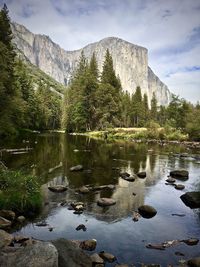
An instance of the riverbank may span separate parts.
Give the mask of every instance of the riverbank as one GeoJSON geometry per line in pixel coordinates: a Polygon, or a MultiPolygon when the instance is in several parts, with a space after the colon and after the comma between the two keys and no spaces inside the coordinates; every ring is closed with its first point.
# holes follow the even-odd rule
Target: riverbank
{"type": "Polygon", "coordinates": [[[200,142],[196,141],[190,141],[188,135],[183,133],[179,130],[174,129],[154,128],[112,128],[114,129],[109,129],[102,131],[93,131],[82,133],[72,133],[72,135],[81,135],[90,137],[95,139],[114,140],[121,140],[130,141],[138,143],[156,143],[164,146],[168,144],[180,144],[188,147],[195,148],[200,148],[200,142]]]}

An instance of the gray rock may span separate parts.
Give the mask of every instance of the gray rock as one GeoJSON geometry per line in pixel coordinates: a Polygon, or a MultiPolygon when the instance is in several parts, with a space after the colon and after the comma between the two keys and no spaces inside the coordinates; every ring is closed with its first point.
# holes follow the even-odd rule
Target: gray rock
{"type": "Polygon", "coordinates": [[[58,251],[59,256],[58,259],[58,266],[61,267],[92,267],[92,262],[89,256],[85,253],[73,242],[69,240],[61,239],[57,239],[59,240],[52,241],[52,242],[57,249],[58,251]]]}
{"type": "Polygon", "coordinates": [[[183,201],[185,205],[191,208],[191,209],[200,208],[200,191],[194,191],[192,192],[188,192],[183,195],[180,196],[182,197],[180,197],[182,201],[183,201]]]}
{"type": "Polygon", "coordinates": [[[180,190],[182,190],[186,187],[184,185],[180,184],[175,184],[174,188],[175,186],[175,189],[180,190]]]}
{"type": "Polygon", "coordinates": [[[72,167],[71,166],[70,171],[82,171],[83,170],[83,166],[81,165],[77,165],[72,167]]]}
{"type": "Polygon", "coordinates": [[[0,216],[5,218],[6,219],[11,220],[11,221],[15,219],[15,212],[14,212],[10,210],[0,210],[0,216]]]}
{"type": "Polygon", "coordinates": [[[146,178],[146,172],[141,172],[137,173],[137,176],[140,178],[146,178]]]}
{"type": "Polygon", "coordinates": [[[153,207],[149,205],[143,205],[139,207],[138,210],[141,216],[148,219],[154,217],[157,213],[156,209],[153,207]]]}
{"type": "Polygon", "coordinates": [[[198,245],[197,244],[199,243],[199,239],[195,238],[192,238],[184,240],[181,241],[190,246],[198,245]]]}
{"type": "Polygon", "coordinates": [[[186,170],[173,170],[175,171],[170,171],[170,176],[177,179],[183,180],[187,180],[189,177],[189,172],[186,170]]]}
{"type": "Polygon", "coordinates": [[[91,191],[85,186],[83,186],[79,188],[78,191],[83,194],[89,193],[91,191]]]}
{"type": "Polygon", "coordinates": [[[26,267],[24,266],[33,267],[58,267],[58,253],[54,245],[48,242],[34,241],[33,243],[23,247],[9,247],[3,248],[0,252],[0,260],[1,266],[7,266],[26,267]]]}
{"type": "Polygon", "coordinates": [[[115,261],[116,259],[116,257],[110,253],[102,251],[102,252],[99,253],[99,256],[104,260],[111,263],[115,261]]]}
{"type": "Polygon", "coordinates": [[[115,205],[116,203],[116,201],[114,199],[110,198],[100,198],[97,202],[98,205],[103,207],[108,206],[115,205]]]}
{"type": "Polygon", "coordinates": [[[9,234],[3,230],[0,230],[0,249],[4,247],[4,246],[8,246],[12,241],[13,240],[13,236],[9,234]]]}
{"type": "Polygon", "coordinates": [[[48,189],[53,192],[61,193],[66,191],[68,189],[67,186],[61,185],[56,185],[54,186],[49,186],[48,189]]]}
{"type": "Polygon", "coordinates": [[[176,182],[176,180],[174,178],[170,177],[167,179],[166,178],[166,182],[171,183],[172,183],[172,184],[176,182]]]}
{"type": "Polygon", "coordinates": [[[200,257],[198,257],[188,260],[187,264],[189,265],[187,266],[194,267],[200,267],[200,257]]]}
{"type": "Polygon", "coordinates": [[[90,257],[92,261],[92,263],[96,265],[97,264],[103,264],[104,262],[104,260],[96,253],[95,253],[90,256],[90,257]]]}
{"type": "Polygon", "coordinates": [[[3,217],[0,216],[0,228],[5,228],[11,226],[12,222],[11,224],[11,221],[8,220],[3,217]]]}
{"type": "Polygon", "coordinates": [[[17,219],[18,222],[22,223],[27,219],[23,216],[18,216],[17,219]]]}
{"type": "Polygon", "coordinates": [[[79,247],[83,249],[84,250],[92,251],[95,250],[97,243],[98,242],[94,239],[90,239],[92,240],[87,240],[81,241],[79,247]]]}

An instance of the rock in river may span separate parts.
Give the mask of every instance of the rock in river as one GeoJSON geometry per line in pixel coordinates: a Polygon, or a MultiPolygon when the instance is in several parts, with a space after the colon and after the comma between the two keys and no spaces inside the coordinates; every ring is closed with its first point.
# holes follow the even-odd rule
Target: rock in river
{"type": "Polygon", "coordinates": [[[48,242],[34,241],[33,243],[23,247],[7,247],[3,248],[0,252],[0,262],[1,266],[14,266],[23,267],[27,266],[42,267],[40,266],[47,267],[58,267],[58,253],[54,245],[48,242]]]}
{"type": "Polygon", "coordinates": [[[6,219],[11,220],[11,221],[15,219],[15,212],[14,212],[10,210],[0,210],[0,216],[4,217],[6,219]]]}
{"type": "Polygon", "coordinates": [[[167,180],[166,178],[166,182],[171,183],[172,183],[172,184],[176,182],[177,181],[173,178],[169,177],[167,180]]]}
{"type": "Polygon", "coordinates": [[[13,240],[13,236],[9,234],[3,230],[0,230],[0,249],[5,246],[11,245],[10,244],[12,241],[13,240]]]}
{"type": "Polygon", "coordinates": [[[189,176],[189,174],[187,170],[173,170],[175,171],[171,171],[170,174],[171,177],[182,180],[187,180],[189,176]]]}
{"type": "Polygon", "coordinates": [[[180,184],[175,184],[174,188],[175,186],[175,189],[180,190],[182,190],[186,187],[184,185],[180,184]]]}
{"type": "Polygon", "coordinates": [[[73,242],[69,240],[63,239],[59,239],[51,242],[54,244],[58,251],[59,256],[58,259],[58,266],[61,267],[92,267],[92,262],[89,255],[88,255],[83,251],[73,242]]]}
{"type": "Polygon", "coordinates": [[[90,192],[89,188],[85,187],[87,186],[83,186],[79,188],[78,191],[80,193],[85,194],[90,192]]]}
{"type": "Polygon", "coordinates": [[[5,228],[11,226],[11,221],[8,220],[0,216],[0,228],[5,228]]]}
{"type": "Polygon", "coordinates": [[[96,265],[97,264],[103,264],[104,262],[104,260],[96,253],[95,253],[90,256],[90,257],[92,261],[92,263],[96,265]]]}
{"type": "Polygon", "coordinates": [[[188,260],[187,264],[189,265],[187,266],[194,267],[200,267],[200,257],[198,257],[188,260]]]}
{"type": "Polygon", "coordinates": [[[97,243],[98,242],[94,239],[90,239],[92,240],[87,240],[81,241],[79,247],[83,249],[84,250],[92,251],[95,250],[97,243]]]}
{"type": "Polygon", "coordinates": [[[18,215],[17,220],[19,223],[22,223],[27,219],[23,216],[19,216],[18,215]]]}
{"type": "Polygon", "coordinates": [[[147,205],[143,205],[139,207],[138,210],[141,216],[148,219],[154,217],[157,213],[156,209],[154,207],[147,205]]]}
{"type": "Polygon", "coordinates": [[[97,202],[98,205],[101,206],[105,207],[106,206],[110,206],[116,204],[116,201],[114,199],[110,198],[100,198],[97,202]]]}
{"type": "Polygon", "coordinates": [[[82,171],[83,170],[83,166],[81,165],[77,165],[72,167],[71,166],[70,171],[82,171]]]}
{"type": "Polygon", "coordinates": [[[54,186],[49,186],[48,188],[50,191],[59,193],[63,192],[67,190],[67,186],[61,185],[56,185],[54,186]]]}
{"type": "Polygon", "coordinates": [[[140,178],[145,178],[146,176],[146,172],[140,172],[136,174],[138,175],[137,176],[140,178]]]}
{"type": "Polygon", "coordinates": [[[110,253],[102,251],[102,252],[99,253],[99,256],[104,260],[111,263],[115,261],[116,259],[116,257],[110,253]]]}
{"type": "Polygon", "coordinates": [[[194,191],[192,192],[188,192],[182,195],[180,196],[182,197],[180,197],[182,201],[183,201],[185,205],[191,208],[191,209],[200,208],[200,191],[194,191]]]}

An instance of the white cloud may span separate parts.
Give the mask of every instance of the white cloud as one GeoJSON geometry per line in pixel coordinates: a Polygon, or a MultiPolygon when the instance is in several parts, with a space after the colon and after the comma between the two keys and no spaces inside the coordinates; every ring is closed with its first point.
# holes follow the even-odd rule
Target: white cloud
{"type": "MultiPolygon", "coordinates": [[[[200,0],[142,0],[94,0],[59,0],[55,1],[51,0],[11,0],[7,0],[11,18],[17,22],[23,24],[29,29],[34,32],[49,35],[53,41],[57,43],[66,50],[72,50],[80,48],[88,44],[99,40],[108,36],[116,36],[149,49],[149,64],[155,72],[169,87],[173,92],[180,84],[183,92],[179,95],[185,96],[190,88],[195,92],[196,97],[200,99],[198,92],[199,85],[198,76],[199,72],[189,72],[187,80],[191,78],[191,84],[184,79],[185,72],[180,76],[181,70],[189,67],[198,66],[200,61],[199,54],[200,50],[199,46],[200,38],[200,0]],[[196,78],[196,82],[192,85],[193,74],[196,78]],[[165,76],[170,73],[175,73],[169,77],[165,76]]],[[[187,99],[192,100],[189,94],[187,99]]]]}

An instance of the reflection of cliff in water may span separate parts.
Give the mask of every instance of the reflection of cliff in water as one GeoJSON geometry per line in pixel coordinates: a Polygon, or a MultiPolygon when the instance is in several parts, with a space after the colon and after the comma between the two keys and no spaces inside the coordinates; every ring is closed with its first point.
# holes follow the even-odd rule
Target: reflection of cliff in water
{"type": "MultiPolygon", "coordinates": [[[[120,178],[118,173],[114,173],[116,179],[109,175],[108,176],[104,183],[102,183],[100,174],[94,178],[93,174],[89,174],[94,185],[99,184],[115,184],[116,188],[114,191],[110,190],[102,190],[98,192],[91,192],[85,195],[79,194],[75,191],[78,187],[84,184],[87,185],[88,180],[84,183],[85,179],[84,178],[86,174],[82,172],[73,174],[69,173],[70,177],[68,178],[62,175],[56,177],[43,186],[43,191],[45,202],[51,203],[45,206],[45,214],[47,215],[53,207],[58,206],[62,201],[67,203],[79,201],[84,202],[86,208],[84,212],[85,213],[95,217],[100,220],[109,222],[122,219],[123,218],[132,215],[132,212],[145,203],[145,196],[149,194],[151,186],[155,185],[166,173],[168,161],[168,157],[164,157],[156,155],[148,154],[146,156],[146,161],[138,162],[138,171],[147,171],[147,178],[145,179],[136,178],[135,182],[128,182],[120,178]],[[104,208],[97,206],[96,201],[101,197],[111,197],[115,199],[117,203],[113,206],[104,208]],[[48,185],[60,185],[58,184],[69,185],[69,189],[63,193],[54,193],[48,190],[48,185]],[[152,166],[152,156],[154,157],[153,162],[157,163],[152,166]]],[[[121,167],[121,171],[125,171],[131,174],[135,173],[134,165],[132,161],[127,161],[123,160],[123,166],[121,167]]]]}

